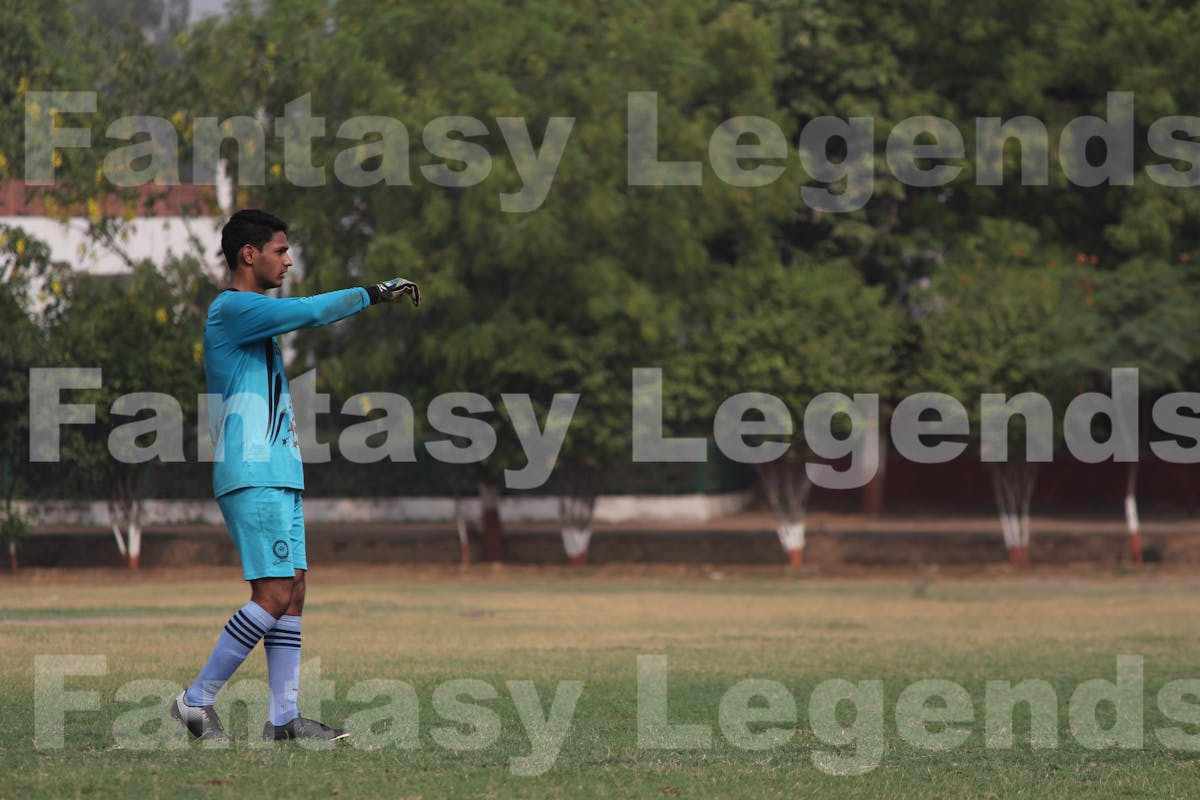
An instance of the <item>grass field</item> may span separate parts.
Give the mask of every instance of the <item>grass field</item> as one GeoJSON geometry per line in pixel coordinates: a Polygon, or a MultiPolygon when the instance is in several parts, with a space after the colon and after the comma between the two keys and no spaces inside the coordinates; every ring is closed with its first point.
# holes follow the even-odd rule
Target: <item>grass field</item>
{"type": "MultiPolygon", "coordinates": [[[[1200,676],[1198,581],[1183,575],[1109,576],[1064,573],[1036,576],[796,578],[769,572],[645,572],[489,569],[468,573],[382,568],[339,568],[313,574],[305,618],[305,661],[319,657],[320,680],[332,682],[333,700],[303,710],[338,724],[372,706],[366,680],[404,681],[414,689],[420,708],[415,747],[313,749],[254,741],[266,711],[254,702],[225,718],[238,740],[230,750],[205,750],[183,742],[153,717],[163,702],[131,699],[147,690],[166,694],[190,680],[227,615],[244,601],[245,591],[233,571],[151,572],[130,578],[115,572],[42,573],[0,581],[0,796],[253,797],[260,796],[432,798],[436,797],[1023,798],[1193,798],[1200,794],[1200,756],[1161,742],[1155,730],[1173,726],[1183,736],[1200,730],[1160,711],[1157,692],[1170,681],[1200,676]],[[1071,733],[1067,703],[1078,685],[1092,679],[1115,680],[1118,654],[1144,658],[1144,746],[1090,750],[1071,733]],[[910,744],[897,729],[896,703],[905,687],[924,678],[954,680],[969,692],[974,721],[954,725],[970,732],[962,746],[939,752],[910,744]],[[1014,748],[985,746],[984,696],[987,681],[1048,680],[1059,696],[1059,746],[1049,750],[1030,747],[1028,715],[1017,709],[1014,748]],[[35,748],[34,657],[59,654],[104,655],[106,674],[66,678],[67,690],[96,692],[97,709],[67,713],[64,747],[35,748]],[[782,729],[779,743],[758,751],[740,748],[718,723],[723,695],[748,677],[778,681],[795,700],[793,722],[750,724],[751,732],[782,729]],[[638,746],[638,656],[667,656],[670,722],[704,724],[711,728],[711,745],[692,750],[638,746]],[[844,702],[835,709],[851,740],[839,748],[809,720],[810,696],[830,679],[883,682],[882,743],[854,725],[871,715],[844,702]],[[494,687],[496,698],[470,701],[494,710],[499,733],[476,751],[446,747],[448,732],[479,733],[440,714],[433,698],[454,679],[475,679],[494,687]],[[559,751],[551,738],[529,735],[508,681],[533,681],[545,715],[561,680],[583,683],[559,751]],[[882,744],[874,767],[860,775],[836,775],[813,756],[862,753],[882,744]]],[[[249,694],[267,676],[262,652],[255,652],[228,688],[249,694]]],[[[1101,704],[1100,720],[1111,720],[1113,707],[1101,704]]]]}

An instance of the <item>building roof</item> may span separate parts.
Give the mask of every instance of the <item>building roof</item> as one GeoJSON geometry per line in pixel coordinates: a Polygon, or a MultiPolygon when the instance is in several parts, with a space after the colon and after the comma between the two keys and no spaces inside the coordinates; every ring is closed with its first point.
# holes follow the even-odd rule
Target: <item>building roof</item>
{"type": "MultiPolygon", "coordinates": [[[[137,206],[133,211],[133,216],[142,217],[214,216],[219,213],[216,186],[184,184],[161,186],[151,184],[128,190],[130,197],[135,197],[137,206]]],[[[48,187],[27,185],[19,180],[0,183],[0,217],[49,217],[45,201],[48,187]]],[[[122,216],[125,209],[124,199],[116,194],[104,195],[101,212],[106,216],[122,216]]],[[[85,209],[69,208],[68,216],[88,216],[85,209]]]]}

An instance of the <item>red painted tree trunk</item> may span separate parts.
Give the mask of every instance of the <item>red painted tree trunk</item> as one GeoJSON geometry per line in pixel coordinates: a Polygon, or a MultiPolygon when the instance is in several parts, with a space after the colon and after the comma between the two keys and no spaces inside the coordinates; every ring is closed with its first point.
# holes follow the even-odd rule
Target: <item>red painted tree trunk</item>
{"type": "Polygon", "coordinates": [[[803,548],[795,548],[786,550],[789,563],[789,567],[795,569],[803,566],[803,548]]]}
{"type": "Polygon", "coordinates": [[[1139,532],[1130,536],[1130,546],[1131,558],[1136,565],[1143,565],[1143,537],[1139,532]]]}
{"type": "Polygon", "coordinates": [[[1013,547],[1008,550],[1010,564],[1015,567],[1024,568],[1031,566],[1031,561],[1028,547],[1021,546],[1013,547]]]}

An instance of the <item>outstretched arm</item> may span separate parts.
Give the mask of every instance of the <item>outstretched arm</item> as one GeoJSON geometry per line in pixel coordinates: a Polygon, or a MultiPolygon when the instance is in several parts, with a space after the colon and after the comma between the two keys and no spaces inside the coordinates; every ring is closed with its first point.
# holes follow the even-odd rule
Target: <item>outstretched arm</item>
{"type": "Polygon", "coordinates": [[[340,290],[302,298],[273,298],[250,292],[240,292],[226,301],[222,309],[222,321],[229,336],[240,345],[268,338],[302,328],[326,325],[357,313],[373,303],[398,300],[406,294],[413,296],[414,304],[420,301],[417,285],[400,277],[377,285],[340,290]]]}
{"type": "Polygon", "coordinates": [[[240,345],[307,327],[314,327],[328,324],[359,312],[370,304],[370,298],[363,288],[353,288],[300,298],[273,298],[251,292],[239,292],[225,302],[221,310],[222,321],[229,336],[240,345]]]}

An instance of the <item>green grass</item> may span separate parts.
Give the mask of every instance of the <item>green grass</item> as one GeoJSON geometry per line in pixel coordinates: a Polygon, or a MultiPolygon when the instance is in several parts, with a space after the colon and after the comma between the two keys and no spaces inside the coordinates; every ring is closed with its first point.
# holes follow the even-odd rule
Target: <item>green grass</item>
{"type": "MultiPolygon", "coordinates": [[[[155,680],[163,694],[191,680],[228,613],[245,600],[236,571],[149,573],[133,578],[106,572],[8,578],[0,586],[0,797],[234,797],[259,796],[432,798],[436,797],[1021,798],[1193,798],[1200,794],[1200,755],[1164,747],[1154,732],[1165,725],[1200,731],[1166,718],[1157,706],[1158,690],[1172,680],[1200,677],[1196,581],[1180,576],[976,578],[927,581],[897,577],[833,580],[728,572],[719,580],[665,571],[636,577],[600,571],[479,570],[466,575],[428,570],[338,568],[313,574],[305,620],[305,660],[320,657],[320,677],[334,684],[333,700],[306,711],[338,724],[370,704],[347,699],[352,686],[374,678],[411,684],[420,703],[416,748],[310,750],[293,744],[264,745],[246,734],[260,730],[265,708],[238,706],[225,722],[240,737],[231,750],[211,751],[183,742],[151,718],[143,730],[162,745],[142,752],[114,736],[113,724],[139,705],[116,700],[118,690],[133,680],[155,680]],[[819,739],[808,716],[809,698],[817,685],[834,678],[884,682],[883,753],[875,769],[858,776],[831,775],[814,765],[814,753],[853,753],[819,739]],[[1070,734],[1066,704],[1077,685],[1094,678],[1113,679],[1120,654],[1144,657],[1145,746],[1137,749],[1087,749],[1070,734]],[[896,731],[895,703],[906,686],[929,677],[956,681],[970,693],[974,715],[965,744],[945,753],[911,746],[896,731]],[[1029,746],[1027,714],[1017,713],[1015,749],[988,749],[983,734],[984,687],[989,680],[1048,680],[1060,697],[1058,748],[1038,751],[1029,746]],[[34,747],[34,657],[55,654],[105,655],[107,675],[67,679],[68,690],[98,692],[99,709],[68,714],[63,749],[34,747]],[[717,720],[722,697],[738,681],[749,678],[776,680],[794,697],[798,713],[785,742],[768,750],[741,750],[724,736],[717,720]],[[506,682],[532,680],[545,713],[560,681],[584,682],[561,752],[539,776],[514,775],[510,763],[534,750],[506,682]],[[712,746],[691,750],[640,748],[637,739],[637,656],[667,655],[671,721],[710,725],[712,746]],[[499,737],[481,750],[455,751],[436,744],[435,729],[453,726],[432,705],[437,686],[466,677],[494,686],[498,698],[479,702],[498,715],[499,737]]],[[[256,651],[229,689],[266,680],[264,658],[256,651]]],[[[853,711],[843,703],[838,718],[850,725],[853,711]]]]}

